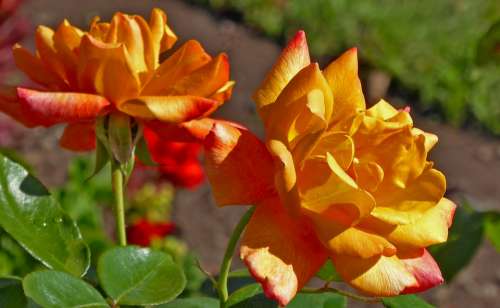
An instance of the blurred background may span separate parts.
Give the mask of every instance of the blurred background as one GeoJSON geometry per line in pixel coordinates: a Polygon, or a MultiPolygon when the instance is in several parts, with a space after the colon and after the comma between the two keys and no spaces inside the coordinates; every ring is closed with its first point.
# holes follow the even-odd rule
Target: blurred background
{"type": "MultiPolygon", "coordinates": [[[[440,140],[430,157],[446,175],[448,182],[448,196],[460,205],[449,243],[432,250],[449,282],[424,295],[428,300],[439,307],[495,307],[500,297],[500,259],[497,252],[499,248],[500,168],[500,0],[433,0],[410,1],[392,0],[366,1],[332,0],[106,0],[41,0],[9,1],[3,0],[0,15],[0,76],[2,83],[17,84],[24,82],[23,75],[15,70],[10,54],[12,44],[18,41],[33,51],[35,27],[40,24],[55,27],[65,18],[85,30],[95,14],[107,21],[117,11],[148,17],[153,6],[167,11],[168,22],[182,42],[191,39],[199,40],[210,54],[226,51],[230,58],[232,77],[237,83],[232,99],[221,108],[217,115],[242,123],[258,134],[262,134],[261,124],[256,114],[251,95],[276,59],[284,43],[298,29],[305,29],[313,57],[323,66],[350,47],[358,47],[364,91],[369,106],[383,97],[399,107],[410,106],[417,126],[438,135],[440,140]]],[[[161,245],[197,256],[208,271],[216,273],[228,238],[243,209],[236,208],[216,209],[206,182],[196,187],[163,178],[160,189],[149,176],[138,176],[129,210],[129,225],[144,225],[142,218],[176,224],[174,233],[181,243],[173,244],[166,239],[161,245]],[[144,208],[144,204],[150,204],[156,202],[153,210],[144,208]]],[[[14,151],[31,166],[38,177],[56,193],[61,202],[79,222],[87,238],[96,238],[93,249],[107,246],[97,229],[110,233],[109,209],[101,211],[89,206],[95,200],[106,204],[108,192],[106,175],[102,175],[88,183],[83,182],[91,173],[90,156],[78,155],[59,149],[57,142],[62,128],[25,129],[0,113],[0,147],[5,151],[14,151]]],[[[0,274],[19,274],[33,261],[19,251],[0,230],[0,274]]],[[[162,240],[171,231],[164,226],[158,233],[162,240]]]]}

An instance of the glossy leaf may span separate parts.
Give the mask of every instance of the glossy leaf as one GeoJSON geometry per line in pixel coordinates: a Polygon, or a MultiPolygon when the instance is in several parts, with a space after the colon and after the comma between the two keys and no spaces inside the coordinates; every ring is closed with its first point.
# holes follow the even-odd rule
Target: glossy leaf
{"type": "Polygon", "coordinates": [[[17,278],[0,278],[0,308],[19,308],[26,307],[28,303],[27,299],[23,292],[21,279],[17,278]]]}
{"type": "Polygon", "coordinates": [[[74,221],[67,215],[50,195],[46,188],[35,178],[28,173],[22,166],[0,155],[0,226],[25,248],[32,255],[50,268],[67,272],[77,276],[83,275],[87,270],[90,262],[89,249],[83,240],[79,230],[74,221]]]}
{"type": "Polygon", "coordinates": [[[342,281],[341,277],[340,276],[337,272],[331,260],[327,260],[323,266],[321,268],[316,275],[316,276],[325,281],[342,281]]]}
{"type": "Polygon", "coordinates": [[[243,287],[237,290],[230,295],[227,302],[225,306],[227,308],[249,308],[253,307],[266,308],[274,308],[278,307],[277,303],[266,298],[262,291],[261,285],[255,283],[243,287]]]}
{"type": "Polygon", "coordinates": [[[388,308],[433,308],[434,306],[429,304],[421,298],[415,295],[400,295],[402,296],[382,298],[383,305],[388,308]]]}
{"type": "Polygon", "coordinates": [[[484,214],[477,212],[465,203],[465,205],[457,207],[452,227],[450,229],[448,239],[445,243],[430,247],[430,251],[439,265],[445,280],[449,283],[461,269],[468,265],[475,254],[482,241],[483,231],[483,224],[484,214]]]}
{"type": "Polygon", "coordinates": [[[75,307],[109,307],[105,300],[98,291],[89,284],[80,279],[65,273],[51,270],[34,272],[26,276],[23,281],[23,286],[25,294],[32,299],[38,304],[46,308],[75,307]]]}
{"type": "Polygon", "coordinates": [[[343,296],[338,294],[332,293],[308,294],[304,294],[300,293],[285,307],[290,308],[305,308],[309,307],[328,308],[343,308],[347,307],[347,299],[343,296]]]}
{"type": "Polygon", "coordinates": [[[169,303],[157,306],[157,308],[219,308],[219,302],[217,299],[208,297],[195,297],[192,298],[177,299],[169,303]]]}
{"type": "Polygon", "coordinates": [[[500,252],[500,213],[498,212],[489,212],[485,214],[485,222],[484,228],[485,226],[485,232],[487,237],[491,242],[498,252],[500,252]]]}
{"type": "Polygon", "coordinates": [[[169,255],[163,252],[130,246],[128,247],[121,247],[112,249],[104,253],[99,260],[98,265],[98,276],[102,286],[108,295],[117,303],[123,305],[152,305],[165,303],[170,301],[177,297],[183,290],[186,284],[186,279],[181,269],[172,259],[169,255]]]}

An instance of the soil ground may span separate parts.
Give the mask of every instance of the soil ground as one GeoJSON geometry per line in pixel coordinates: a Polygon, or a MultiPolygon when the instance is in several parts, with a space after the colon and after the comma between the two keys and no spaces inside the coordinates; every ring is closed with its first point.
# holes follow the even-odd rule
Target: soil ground
{"type": "MultiPolygon", "coordinates": [[[[66,17],[75,25],[86,27],[93,16],[99,15],[104,19],[109,19],[114,11],[120,11],[148,16],[152,7],[160,7],[167,11],[170,23],[182,41],[193,38],[199,40],[211,54],[226,51],[230,57],[232,77],[237,83],[232,100],[221,108],[218,115],[244,124],[256,133],[262,133],[262,128],[256,115],[251,95],[279,54],[280,46],[240,24],[214,16],[206,10],[177,0],[147,1],[115,0],[111,1],[93,0],[80,1],[72,0],[32,0],[26,4],[24,11],[33,25],[41,24],[55,26],[66,17]]],[[[498,179],[500,172],[500,140],[476,132],[458,129],[414,115],[417,127],[438,134],[440,141],[431,158],[447,176],[449,197],[458,202],[466,198],[477,208],[483,210],[493,209],[500,210],[500,186],[498,179]]],[[[192,249],[200,256],[202,264],[211,271],[216,272],[229,234],[244,209],[232,207],[217,209],[214,203],[208,185],[194,191],[181,191],[177,194],[174,219],[182,231],[182,235],[192,249]]],[[[486,240],[469,266],[458,275],[452,284],[437,288],[426,295],[430,301],[440,307],[495,307],[500,297],[500,257],[486,240]]],[[[56,186],[64,182],[67,163],[73,154],[60,150],[57,145],[57,138],[61,132],[61,128],[27,130],[11,122],[0,114],[0,144],[15,148],[34,166],[38,174],[47,185],[56,186]],[[1,134],[6,127],[10,127],[11,135],[1,134]]],[[[25,46],[33,46],[31,32],[25,46]]],[[[394,100],[405,101],[396,96],[394,100]]],[[[351,303],[353,307],[360,304],[351,303]]]]}

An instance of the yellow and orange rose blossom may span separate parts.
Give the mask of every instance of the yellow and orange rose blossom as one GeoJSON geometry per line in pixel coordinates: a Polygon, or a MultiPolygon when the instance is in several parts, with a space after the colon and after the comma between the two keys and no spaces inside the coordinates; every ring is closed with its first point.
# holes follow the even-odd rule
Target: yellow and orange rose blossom
{"type": "Polygon", "coordinates": [[[215,123],[205,140],[207,172],[218,205],[254,204],[256,209],[242,238],[240,255],[252,274],[262,285],[266,295],[286,306],[328,259],[332,260],[343,280],[363,293],[375,296],[391,296],[422,291],[442,283],[443,279],[438,266],[426,249],[430,245],[446,241],[456,205],[444,197],[446,186],[445,178],[426,157],[438,138],[414,127],[408,110],[397,110],[383,99],[367,110],[358,75],[357,49],[350,49],[322,70],[310,60],[305,34],[298,31],[254,95],[260,116],[265,124],[265,142],[261,141],[247,130],[227,123],[215,123]]]}
{"type": "Polygon", "coordinates": [[[16,65],[34,82],[39,85],[40,89],[28,89],[20,87],[2,87],[0,94],[0,110],[29,127],[68,123],[60,142],[63,147],[77,151],[91,150],[95,145],[94,127],[96,118],[109,113],[119,113],[128,115],[140,122],[153,122],[180,123],[208,115],[230,97],[233,84],[229,79],[229,62],[223,53],[214,58],[207,54],[197,41],[189,40],[160,64],[160,54],[170,49],[178,38],[168,26],[166,14],[158,9],[154,9],[148,22],[138,15],[115,14],[110,22],[101,22],[98,17],[94,18],[87,33],[64,20],[55,30],[40,25],[36,32],[36,50],[35,55],[17,44],[13,49],[16,65]]]}

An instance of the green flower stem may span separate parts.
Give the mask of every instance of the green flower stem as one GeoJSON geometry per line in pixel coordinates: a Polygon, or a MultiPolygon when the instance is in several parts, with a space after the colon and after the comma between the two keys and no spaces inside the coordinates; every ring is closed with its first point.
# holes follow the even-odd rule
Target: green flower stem
{"type": "Polygon", "coordinates": [[[124,175],[122,171],[118,162],[112,160],[111,164],[112,174],[112,182],[114,197],[114,209],[116,229],[116,235],[120,246],[126,246],[127,244],[125,224],[125,219],[124,196],[124,175]]]}
{"type": "Polygon", "coordinates": [[[327,293],[325,292],[335,293],[351,298],[355,300],[361,301],[369,303],[376,303],[381,302],[381,298],[375,297],[368,297],[362,296],[335,288],[326,286],[321,288],[316,289],[310,288],[304,288],[299,292],[304,293],[327,293]]]}
{"type": "Polygon", "coordinates": [[[223,261],[220,268],[220,272],[218,281],[217,285],[219,296],[220,303],[220,307],[223,308],[229,297],[228,292],[227,283],[231,265],[232,259],[235,251],[236,245],[242,233],[249,221],[255,210],[255,206],[253,206],[247,210],[247,211],[241,218],[237,225],[233,231],[226,249],[223,261]]]}

